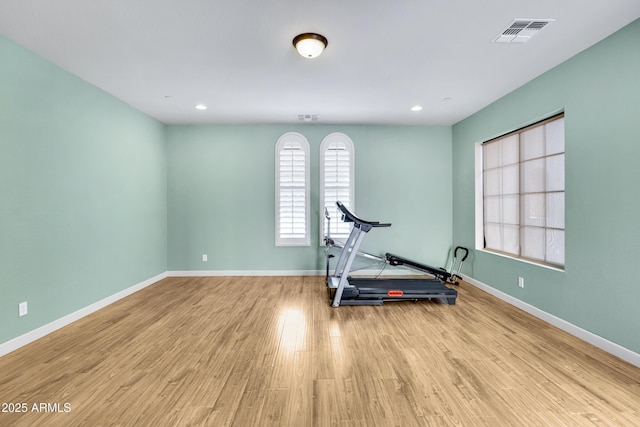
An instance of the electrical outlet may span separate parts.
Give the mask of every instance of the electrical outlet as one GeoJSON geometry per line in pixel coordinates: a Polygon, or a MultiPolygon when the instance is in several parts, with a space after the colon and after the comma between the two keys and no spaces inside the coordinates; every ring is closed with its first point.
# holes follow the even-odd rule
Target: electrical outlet
{"type": "Polygon", "coordinates": [[[203,254],[202,256],[202,260],[203,262],[207,262],[208,260],[208,256],[207,254],[203,254]]]}
{"type": "Polygon", "coordinates": [[[522,277],[518,277],[518,287],[523,288],[524,288],[524,278],[522,277]]]}
{"type": "Polygon", "coordinates": [[[19,318],[28,314],[28,304],[26,301],[24,302],[19,303],[19,318]]]}

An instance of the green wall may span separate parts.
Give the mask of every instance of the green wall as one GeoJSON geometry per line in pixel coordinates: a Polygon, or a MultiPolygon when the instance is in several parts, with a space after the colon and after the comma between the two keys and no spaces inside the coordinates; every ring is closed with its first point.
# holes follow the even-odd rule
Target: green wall
{"type": "Polygon", "coordinates": [[[166,271],[166,153],[164,145],[164,126],[81,80],[0,36],[0,234],[0,344],[166,271]],[[29,315],[18,318],[18,303],[28,301],[29,315]]]}
{"type": "Polygon", "coordinates": [[[475,251],[473,261],[465,271],[474,278],[551,314],[636,352],[640,352],[640,310],[640,287],[633,278],[634,267],[640,253],[640,199],[638,195],[640,146],[640,20],[635,22],[468,118],[453,126],[453,161],[456,165],[453,176],[453,242],[474,247],[474,144],[514,129],[560,109],[565,110],[566,163],[566,270],[560,272],[508,259],[480,251],[475,251]],[[517,276],[525,277],[525,289],[517,288],[517,276]]]}
{"type": "Polygon", "coordinates": [[[169,270],[322,270],[324,263],[319,234],[319,147],[323,138],[331,132],[343,132],[351,138],[355,147],[356,214],[366,219],[393,222],[392,228],[371,231],[363,243],[363,249],[378,254],[391,251],[435,264],[443,264],[451,243],[451,127],[279,125],[167,126],[168,164],[169,270]],[[311,247],[276,247],[274,242],[275,204],[275,143],[282,134],[291,131],[302,133],[310,143],[311,167],[311,247]],[[201,262],[202,253],[208,255],[208,262],[201,262]]]}

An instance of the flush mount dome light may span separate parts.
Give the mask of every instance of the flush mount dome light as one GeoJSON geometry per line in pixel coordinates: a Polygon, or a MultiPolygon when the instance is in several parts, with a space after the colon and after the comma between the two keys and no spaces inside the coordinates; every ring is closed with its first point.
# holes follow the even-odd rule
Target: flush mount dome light
{"type": "Polygon", "coordinates": [[[293,44],[300,55],[306,58],[315,58],[321,54],[328,44],[327,39],[322,35],[314,33],[302,33],[293,38],[293,44]]]}

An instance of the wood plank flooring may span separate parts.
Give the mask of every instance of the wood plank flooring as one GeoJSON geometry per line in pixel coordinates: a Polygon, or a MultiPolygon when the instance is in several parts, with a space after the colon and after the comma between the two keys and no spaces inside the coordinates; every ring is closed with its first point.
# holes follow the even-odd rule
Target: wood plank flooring
{"type": "Polygon", "coordinates": [[[322,277],[214,277],[210,278],[168,278],[0,359],[0,402],[6,412],[26,403],[26,413],[0,412],[0,426],[455,426],[640,426],[640,370],[525,313],[463,282],[456,306],[427,301],[386,304],[380,307],[330,307],[322,277]]]}

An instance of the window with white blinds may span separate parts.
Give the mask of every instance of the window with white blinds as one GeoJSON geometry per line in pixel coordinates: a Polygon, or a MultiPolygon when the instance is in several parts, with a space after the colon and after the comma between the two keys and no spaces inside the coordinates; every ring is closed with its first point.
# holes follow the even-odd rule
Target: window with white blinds
{"type": "Polygon", "coordinates": [[[558,268],[564,268],[565,256],[565,171],[564,116],[562,114],[482,144],[483,220],[483,243],[484,249],[558,268]]]}
{"type": "Polygon", "coordinates": [[[350,138],[342,133],[331,133],[325,137],[320,146],[320,211],[320,242],[324,245],[324,238],[327,233],[326,227],[327,223],[324,213],[324,208],[328,209],[331,219],[330,237],[335,240],[346,240],[351,230],[351,223],[341,222],[341,214],[336,205],[336,201],[340,201],[350,210],[354,210],[354,145],[350,138]]]}
{"type": "Polygon", "coordinates": [[[310,181],[309,176],[309,145],[305,137],[298,133],[290,132],[281,136],[277,141],[275,150],[276,186],[275,214],[276,220],[276,246],[295,245],[310,245],[309,196],[310,181]]]}

